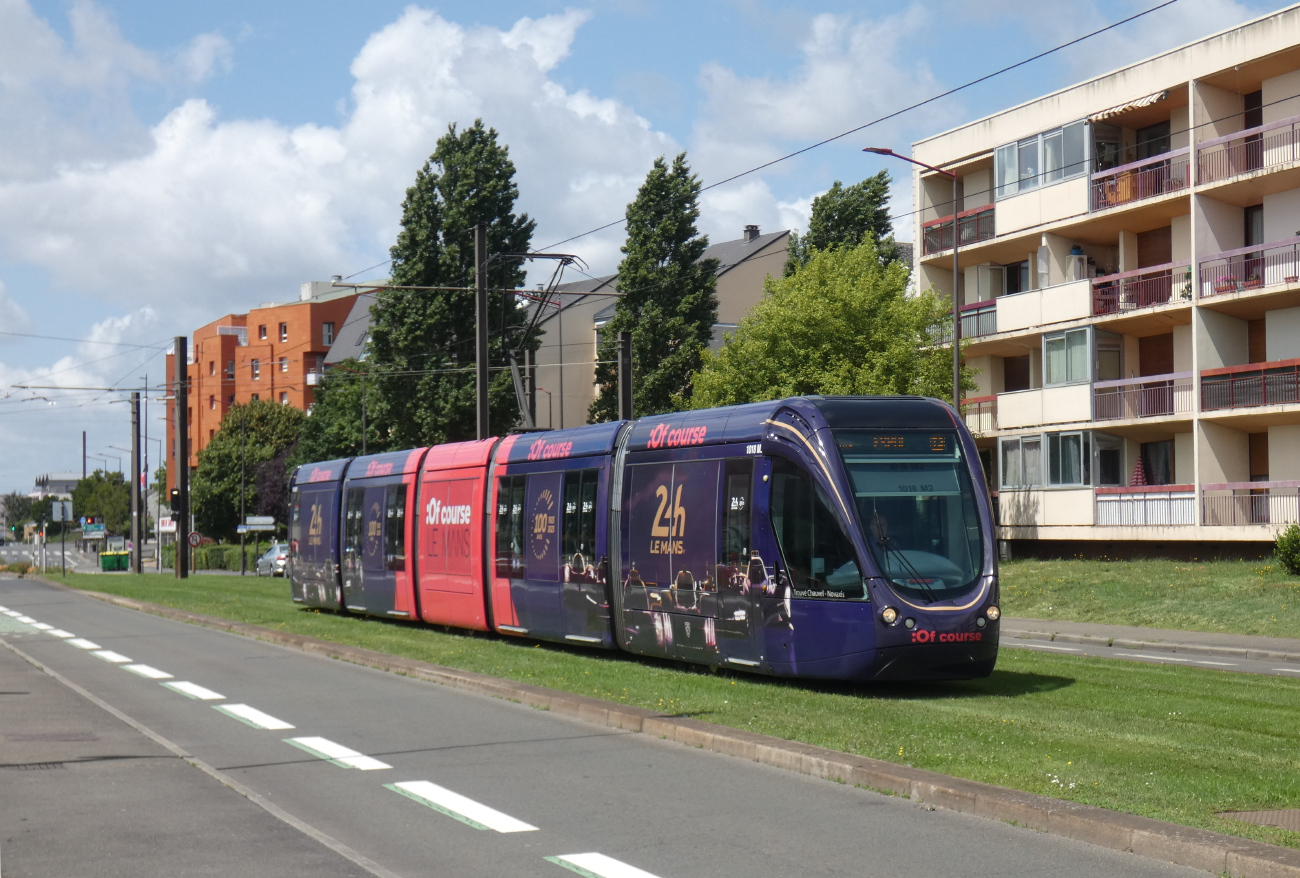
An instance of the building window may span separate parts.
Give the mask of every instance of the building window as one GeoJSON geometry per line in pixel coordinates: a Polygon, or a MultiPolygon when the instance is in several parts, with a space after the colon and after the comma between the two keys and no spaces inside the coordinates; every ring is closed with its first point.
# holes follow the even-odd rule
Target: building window
{"type": "Polygon", "coordinates": [[[1084,175],[1088,167],[1086,123],[1082,121],[1048,131],[998,148],[995,153],[995,198],[1003,198],[1046,185],[1084,175]]]}
{"type": "Polygon", "coordinates": [[[214,377],[216,373],[215,370],[215,361],[209,361],[209,375],[214,377]]]}
{"type": "Polygon", "coordinates": [[[335,326],[334,322],[323,322],[321,329],[322,344],[328,346],[333,344],[335,332],[335,326]]]}
{"type": "Polygon", "coordinates": [[[215,395],[209,395],[209,404],[210,410],[216,410],[217,406],[216,399],[215,395]]]}
{"type": "Polygon", "coordinates": [[[283,405],[289,405],[289,396],[287,391],[282,391],[280,394],[280,403],[283,405]]]}
{"type": "Polygon", "coordinates": [[[228,403],[232,405],[235,404],[235,394],[230,394],[228,398],[228,403]]]}
{"type": "Polygon", "coordinates": [[[1085,432],[1052,434],[1048,435],[1048,452],[1049,484],[1056,486],[1063,485],[1088,485],[1092,482],[1090,477],[1091,461],[1090,434],[1085,432]]]}
{"type": "Polygon", "coordinates": [[[289,372],[289,361],[287,357],[281,357],[279,361],[280,372],[285,373],[289,372]]]}
{"type": "Polygon", "coordinates": [[[250,402],[255,401],[259,401],[260,397],[259,393],[253,393],[250,398],[250,402]]]}
{"type": "Polygon", "coordinates": [[[252,380],[260,380],[260,363],[259,359],[251,359],[251,376],[252,380]]]}
{"type": "Polygon", "coordinates": [[[279,336],[281,342],[288,342],[288,326],[287,322],[281,322],[279,325],[279,336]]]}
{"type": "Polygon", "coordinates": [[[267,325],[259,325],[258,330],[258,336],[259,340],[265,340],[267,337],[267,325]]]}
{"type": "Polygon", "coordinates": [[[236,367],[235,360],[227,360],[226,369],[226,379],[233,380],[235,376],[235,369],[236,367]]]}
{"type": "Polygon", "coordinates": [[[209,432],[209,440],[210,442],[214,439],[215,429],[210,429],[209,432]]]}
{"type": "Polygon", "coordinates": [[[1080,329],[1048,334],[1043,336],[1044,380],[1046,386],[1085,382],[1089,380],[1089,372],[1088,329],[1080,329]]]}
{"type": "Polygon", "coordinates": [[[1001,485],[1005,488],[1018,488],[1042,485],[1041,436],[1027,436],[1001,440],[1001,485]]]}

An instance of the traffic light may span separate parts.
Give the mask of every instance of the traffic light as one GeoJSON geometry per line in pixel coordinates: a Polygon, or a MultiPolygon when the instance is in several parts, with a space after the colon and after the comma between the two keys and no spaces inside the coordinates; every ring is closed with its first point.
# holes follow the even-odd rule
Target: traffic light
{"type": "Polygon", "coordinates": [[[174,513],[179,513],[180,509],[180,493],[178,488],[174,488],[170,490],[169,503],[170,510],[174,513]]]}

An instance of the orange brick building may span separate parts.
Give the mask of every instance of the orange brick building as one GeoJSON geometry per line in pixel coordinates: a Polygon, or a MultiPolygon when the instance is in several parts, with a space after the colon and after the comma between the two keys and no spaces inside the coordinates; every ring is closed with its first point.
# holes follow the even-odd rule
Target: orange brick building
{"type": "MultiPolygon", "coordinates": [[[[326,356],[358,295],[354,289],[337,289],[327,282],[303,283],[300,300],[282,304],[266,304],[245,314],[228,314],[194,331],[190,343],[188,373],[189,467],[198,467],[198,455],[210,441],[232,405],[260,399],[293,406],[306,412],[314,402],[314,390],[326,356]]],[[[167,403],[168,488],[175,486],[175,399],[167,403]]],[[[169,388],[174,388],[176,366],[174,352],[166,357],[166,378],[169,388]]]]}

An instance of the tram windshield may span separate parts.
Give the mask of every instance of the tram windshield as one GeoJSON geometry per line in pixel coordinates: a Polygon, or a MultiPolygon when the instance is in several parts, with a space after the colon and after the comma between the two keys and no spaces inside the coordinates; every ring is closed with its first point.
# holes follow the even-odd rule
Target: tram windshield
{"type": "Polygon", "coordinates": [[[981,567],[981,543],[979,521],[968,467],[962,455],[955,431],[895,431],[835,430],[834,435],[852,485],[866,541],[880,569],[898,591],[927,601],[946,600],[972,589],[981,567]]]}

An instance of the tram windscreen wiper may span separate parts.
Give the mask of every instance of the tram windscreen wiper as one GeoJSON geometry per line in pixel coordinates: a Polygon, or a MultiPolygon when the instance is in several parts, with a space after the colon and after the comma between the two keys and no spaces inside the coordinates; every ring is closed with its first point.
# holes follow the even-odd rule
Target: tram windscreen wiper
{"type": "MultiPolygon", "coordinates": [[[[886,567],[892,567],[892,559],[896,558],[904,573],[911,578],[901,584],[914,585],[921,590],[929,601],[933,603],[937,601],[937,597],[929,585],[929,580],[921,575],[919,571],[907,559],[902,549],[890,545],[894,541],[888,536],[886,520],[873,509],[872,528],[877,544],[884,550],[886,567]]],[[[890,571],[886,570],[886,575],[890,576],[890,571]]]]}

